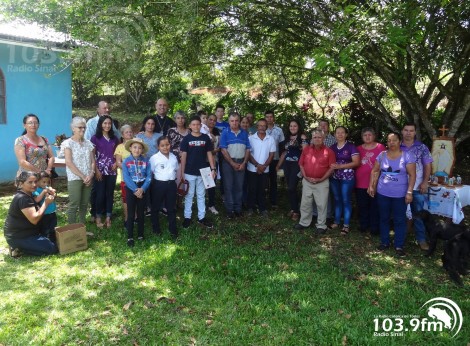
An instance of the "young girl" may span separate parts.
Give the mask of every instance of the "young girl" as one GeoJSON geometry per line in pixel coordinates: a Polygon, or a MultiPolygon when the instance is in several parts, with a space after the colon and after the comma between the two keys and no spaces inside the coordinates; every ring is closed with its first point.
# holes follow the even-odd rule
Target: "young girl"
{"type": "Polygon", "coordinates": [[[96,179],[95,185],[96,191],[96,216],[95,220],[98,228],[102,228],[103,224],[101,220],[103,214],[106,214],[106,227],[111,228],[111,218],[113,206],[114,191],[117,175],[117,165],[114,156],[114,151],[118,144],[118,140],[113,131],[112,126],[112,118],[107,115],[102,115],[98,121],[96,134],[91,138],[91,142],[95,145],[96,159],[95,177],[96,179]]]}
{"type": "MultiPolygon", "coordinates": [[[[144,226],[145,194],[150,185],[151,179],[151,172],[149,162],[145,155],[148,150],[148,146],[144,143],[142,139],[134,138],[126,142],[125,147],[131,154],[122,162],[122,173],[126,186],[126,198],[128,210],[128,215],[135,215],[137,212],[138,236],[138,240],[144,240],[144,226]]],[[[134,223],[130,221],[125,223],[128,234],[128,238],[127,242],[128,246],[133,247],[134,245],[133,233],[134,223]]]]}
{"type": "Polygon", "coordinates": [[[163,136],[157,139],[157,144],[159,152],[154,155],[150,158],[150,164],[153,175],[152,188],[152,220],[153,232],[158,235],[161,234],[161,230],[159,222],[159,208],[165,199],[167,207],[169,230],[173,239],[177,238],[178,234],[176,226],[176,194],[177,188],[175,180],[178,167],[178,161],[175,155],[170,152],[170,143],[168,137],[163,136]]]}
{"type": "MultiPolygon", "coordinates": [[[[126,226],[127,218],[128,220],[127,208],[125,183],[122,177],[122,164],[123,160],[127,158],[130,154],[130,152],[124,148],[127,141],[133,138],[133,131],[130,125],[124,124],[120,129],[122,137],[122,143],[118,145],[114,153],[115,158],[118,169],[118,180],[120,180],[121,193],[122,197],[122,202],[124,217],[124,226],[126,226]]],[[[130,219],[133,221],[133,218],[130,219]]]]}
{"type": "MultiPolygon", "coordinates": [[[[54,243],[56,242],[55,231],[55,227],[57,226],[56,205],[55,201],[48,205],[41,220],[41,233],[54,243]]],[[[56,190],[50,187],[51,183],[50,175],[45,171],[41,171],[39,174],[38,186],[33,195],[35,202],[41,206],[44,202],[45,198],[49,195],[56,196],[56,190]]]]}

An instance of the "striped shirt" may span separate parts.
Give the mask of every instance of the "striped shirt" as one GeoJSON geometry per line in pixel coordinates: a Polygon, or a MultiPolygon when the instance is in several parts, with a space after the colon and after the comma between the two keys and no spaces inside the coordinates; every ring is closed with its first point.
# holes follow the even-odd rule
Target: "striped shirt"
{"type": "Polygon", "coordinates": [[[246,149],[251,149],[250,143],[248,137],[248,133],[240,128],[237,132],[235,132],[229,128],[227,130],[223,131],[220,139],[220,143],[219,147],[227,150],[229,154],[232,159],[243,159],[246,153],[246,149]]]}

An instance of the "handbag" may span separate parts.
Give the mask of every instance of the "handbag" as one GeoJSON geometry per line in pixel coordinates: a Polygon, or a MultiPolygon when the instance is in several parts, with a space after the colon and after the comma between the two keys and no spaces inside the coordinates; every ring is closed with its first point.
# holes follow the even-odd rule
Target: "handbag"
{"type": "Polygon", "coordinates": [[[182,197],[186,196],[189,190],[189,183],[187,180],[183,179],[182,179],[178,185],[177,188],[177,195],[181,197],[182,197]]]}

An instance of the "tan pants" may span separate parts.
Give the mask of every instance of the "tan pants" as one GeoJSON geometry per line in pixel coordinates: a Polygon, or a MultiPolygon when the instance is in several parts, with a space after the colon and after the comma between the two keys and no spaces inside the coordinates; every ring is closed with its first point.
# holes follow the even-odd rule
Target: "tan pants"
{"type": "Polygon", "coordinates": [[[322,182],[314,184],[309,182],[305,179],[302,179],[302,194],[300,208],[301,217],[299,224],[308,227],[311,224],[313,211],[312,206],[314,200],[316,204],[318,214],[316,226],[319,229],[327,229],[326,222],[329,191],[329,180],[327,179],[322,182]]]}

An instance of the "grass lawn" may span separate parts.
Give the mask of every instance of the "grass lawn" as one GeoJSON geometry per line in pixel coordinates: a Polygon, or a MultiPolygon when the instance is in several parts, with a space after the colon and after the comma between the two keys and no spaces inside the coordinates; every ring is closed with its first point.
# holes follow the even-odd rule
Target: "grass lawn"
{"type": "MultiPolygon", "coordinates": [[[[425,258],[413,243],[413,235],[408,236],[408,257],[397,259],[392,251],[383,254],[375,251],[378,239],[366,240],[353,226],[350,236],[342,237],[337,230],[322,236],[315,235],[311,229],[299,232],[292,229],[293,222],[286,217],[284,209],[271,213],[268,220],[257,217],[228,221],[222,216],[210,218],[217,224],[214,230],[205,230],[194,224],[187,230],[180,229],[180,237],[175,244],[166,233],[162,238],[150,234],[150,219],[146,218],[146,239],[131,249],[126,246],[126,235],[122,224],[120,199],[116,190],[115,216],[112,229],[100,230],[89,224],[88,229],[96,234],[89,241],[89,250],[63,256],[10,258],[7,253],[5,239],[0,237],[0,278],[0,345],[242,345],[466,345],[470,340],[470,319],[469,278],[464,279],[465,289],[454,286],[441,266],[442,243],[433,258],[425,258]],[[458,304],[463,313],[463,327],[455,337],[445,327],[442,332],[412,330],[411,317],[401,317],[406,328],[402,336],[374,336],[376,318],[381,327],[383,318],[414,315],[421,321],[428,316],[423,304],[435,297],[446,297],[458,304]]],[[[66,188],[62,181],[59,190],[63,192],[58,199],[60,224],[65,224],[66,188]]],[[[4,221],[12,197],[8,192],[0,200],[0,228],[4,221]]],[[[282,201],[281,206],[286,207],[288,201],[282,201]]]]}

